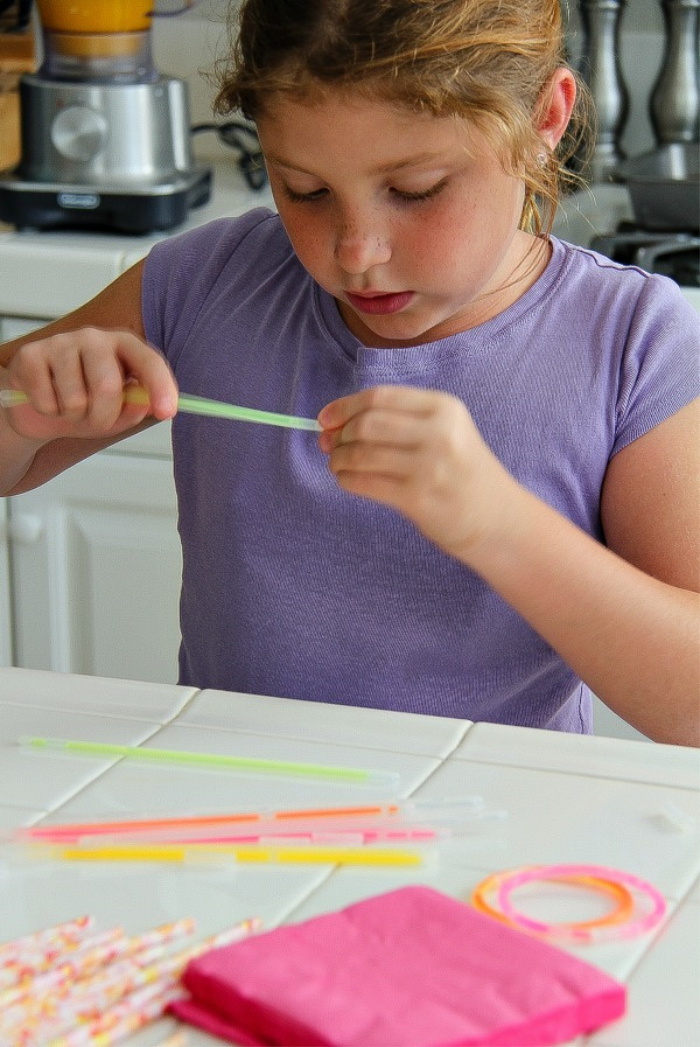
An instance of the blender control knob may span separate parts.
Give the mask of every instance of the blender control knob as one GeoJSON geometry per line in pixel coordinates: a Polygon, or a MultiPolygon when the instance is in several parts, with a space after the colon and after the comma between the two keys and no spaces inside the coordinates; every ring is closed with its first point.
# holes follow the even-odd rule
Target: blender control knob
{"type": "Polygon", "coordinates": [[[107,121],[101,114],[87,107],[74,105],[63,109],[53,121],[51,129],[51,139],[54,146],[61,155],[70,160],[85,162],[92,160],[104,147],[107,137],[107,121]]]}

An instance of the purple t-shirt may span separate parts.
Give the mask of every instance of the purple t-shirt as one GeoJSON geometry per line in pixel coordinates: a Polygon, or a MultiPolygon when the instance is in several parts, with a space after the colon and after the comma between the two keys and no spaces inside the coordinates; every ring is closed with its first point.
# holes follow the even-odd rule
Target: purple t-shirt
{"type": "MultiPolygon", "coordinates": [[[[508,310],[480,326],[433,343],[404,349],[364,348],[344,324],[333,298],[317,286],[297,260],[277,214],[259,208],[237,219],[219,220],[156,245],[146,261],[142,295],[146,336],[169,360],[182,392],[282,413],[313,417],[331,399],[374,384],[395,383],[445,390],[464,400],[486,442],[516,479],[600,541],[600,491],[610,457],[693,399],[699,391],[698,318],[671,280],[632,269],[555,239],[550,264],[534,286],[508,310]]],[[[194,686],[584,732],[591,727],[590,691],[541,637],[472,571],[435,547],[399,512],[339,490],[313,433],[182,414],[173,422],[173,447],[183,555],[181,681],[194,686]]]]}

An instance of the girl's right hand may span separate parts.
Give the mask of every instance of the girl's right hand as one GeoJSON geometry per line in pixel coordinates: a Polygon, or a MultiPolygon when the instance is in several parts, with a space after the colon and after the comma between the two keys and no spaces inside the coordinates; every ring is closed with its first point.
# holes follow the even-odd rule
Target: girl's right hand
{"type": "Polygon", "coordinates": [[[85,328],[75,331],[56,334],[25,343],[17,349],[5,369],[0,369],[0,386],[24,392],[29,402],[3,411],[11,428],[19,435],[33,440],[48,441],[60,438],[108,439],[120,435],[140,424],[148,414],[160,421],[173,416],[177,409],[177,386],[167,363],[157,351],[130,332],[85,328]],[[136,382],[146,390],[143,404],[124,402],[124,386],[136,382]]]}

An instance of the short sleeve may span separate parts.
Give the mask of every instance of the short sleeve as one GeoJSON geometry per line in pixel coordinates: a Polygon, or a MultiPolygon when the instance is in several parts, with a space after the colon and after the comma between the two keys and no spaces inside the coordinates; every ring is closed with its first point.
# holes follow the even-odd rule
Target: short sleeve
{"type": "Polygon", "coordinates": [[[265,221],[276,216],[267,208],[256,208],[238,218],[217,220],[157,243],[146,258],[142,282],[142,319],[147,340],[164,354],[175,370],[179,357],[211,296],[223,292],[231,277],[226,271],[246,238],[265,221]]]}
{"type": "Polygon", "coordinates": [[[613,455],[690,403],[700,394],[700,317],[670,278],[650,277],[643,284],[636,309],[631,319],[625,349],[622,355],[616,410],[616,431],[612,451],[613,455]]]}

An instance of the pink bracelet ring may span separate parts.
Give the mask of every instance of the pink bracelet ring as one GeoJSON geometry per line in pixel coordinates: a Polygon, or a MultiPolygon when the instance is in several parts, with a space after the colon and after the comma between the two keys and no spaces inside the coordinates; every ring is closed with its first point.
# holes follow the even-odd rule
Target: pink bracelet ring
{"type": "Polygon", "coordinates": [[[590,940],[604,927],[617,927],[618,937],[631,937],[652,929],[662,918],[666,910],[666,902],[662,895],[648,883],[633,875],[604,867],[591,865],[552,865],[527,867],[509,872],[494,874],[478,885],[473,894],[472,901],[476,908],[521,929],[540,935],[561,936],[590,940]],[[618,906],[605,916],[592,920],[569,923],[548,923],[531,918],[519,911],[511,901],[511,894],[518,886],[538,880],[572,882],[604,891],[618,898],[618,906]],[[636,905],[632,890],[652,904],[649,912],[629,922],[636,905]],[[486,895],[493,890],[497,890],[497,908],[487,900],[486,895]]]}
{"type": "MultiPolygon", "coordinates": [[[[622,922],[628,919],[634,911],[635,901],[630,891],[622,885],[611,881],[588,876],[568,876],[544,876],[544,879],[590,886],[597,890],[611,895],[617,899],[618,904],[610,913],[595,919],[573,923],[564,923],[556,925],[559,934],[572,933],[577,936],[587,930],[622,922]]],[[[528,919],[515,911],[512,905],[508,903],[509,915],[494,906],[488,901],[487,895],[516,874],[508,872],[494,874],[485,880],[473,891],[472,902],[477,909],[506,923],[520,925],[523,919],[528,919]]]]}

